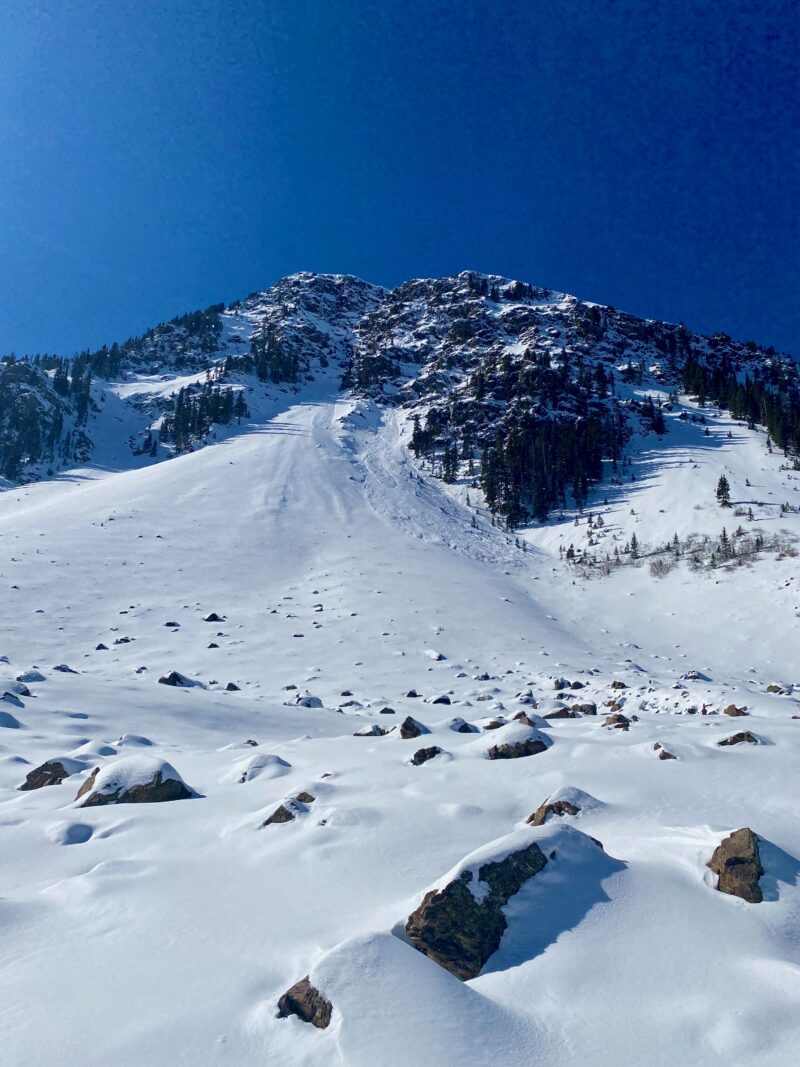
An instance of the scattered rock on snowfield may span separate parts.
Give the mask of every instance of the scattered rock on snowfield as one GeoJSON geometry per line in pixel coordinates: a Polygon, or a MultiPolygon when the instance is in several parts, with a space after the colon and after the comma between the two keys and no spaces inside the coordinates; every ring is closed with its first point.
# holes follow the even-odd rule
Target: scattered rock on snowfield
{"type": "Polygon", "coordinates": [[[595,703],[591,702],[573,704],[572,709],[582,715],[593,716],[597,716],[597,707],[595,703]]]}
{"type": "Polygon", "coordinates": [[[720,746],[731,746],[743,743],[754,744],[759,744],[758,739],[755,735],[748,731],[742,731],[716,742],[720,746]]]}
{"type": "Polygon", "coordinates": [[[628,685],[622,681],[618,679],[611,682],[610,688],[614,690],[620,690],[627,689],[628,685]]]}
{"type": "Polygon", "coordinates": [[[281,804],[261,825],[264,827],[269,825],[285,823],[294,820],[296,816],[290,805],[281,804]]]}
{"type": "Polygon", "coordinates": [[[321,709],[323,706],[322,699],[307,692],[298,692],[292,700],[285,703],[288,705],[316,709],[321,709]]]}
{"type": "Polygon", "coordinates": [[[603,804],[590,794],[571,786],[567,786],[559,789],[549,796],[526,821],[530,825],[539,826],[545,824],[550,816],[562,817],[570,815],[577,815],[581,812],[593,810],[603,807],[603,804]]]}
{"type": "Polygon", "coordinates": [[[354,732],[353,736],[359,737],[372,736],[384,736],[388,731],[384,729],[377,724],[368,724],[354,732]]]}
{"type": "Polygon", "coordinates": [[[225,621],[225,617],[221,616],[215,612],[212,612],[207,615],[203,617],[203,621],[209,623],[216,623],[225,621]]]}
{"type": "Polygon", "coordinates": [[[554,711],[544,715],[545,720],[563,719],[576,718],[580,717],[575,709],[565,708],[554,711]]]}
{"type": "Polygon", "coordinates": [[[469,733],[478,732],[477,728],[466,722],[463,718],[457,717],[450,721],[449,727],[452,731],[460,733],[469,733]]]}
{"type": "Polygon", "coordinates": [[[432,704],[445,705],[451,705],[451,700],[449,696],[444,694],[434,698],[431,702],[432,704]]]}
{"type": "Polygon", "coordinates": [[[21,791],[27,791],[60,784],[66,778],[85,769],[85,765],[79,761],[67,758],[61,758],[45,762],[28,773],[24,783],[17,788],[21,791]]]}
{"type": "Polygon", "coordinates": [[[660,742],[656,742],[653,746],[654,751],[658,752],[658,758],[661,760],[676,760],[677,758],[675,755],[663,747],[660,742]]]}
{"type": "Polygon", "coordinates": [[[57,671],[61,673],[77,674],[78,672],[73,669],[64,663],[54,665],[53,670],[57,671]]]}
{"type": "Polygon", "coordinates": [[[513,723],[508,725],[501,727],[493,739],[494,743],[486,752],[487,758],[491,760],[501,760],[521,758],[538,754],[545,751],[551,743],[544,734],[533,728],[517,723],[513,723]]]}
{"type": "Polygon", "coordinates": [[[240,687],[232,682],[228,682],[224,690],[228,692],[233,692],[240,691],[240,687]]]}
{"type": "Polygon", "coordinates": [[[13,715],[11,713],[0,710],[0,728],[13,729],[20,729],[22,725],[18,719],[13,715]]]}
{"type": "Polygon", "coordinates": [[[733,717],[745,716],[748,714],[746,706],[738,707],[734,704],[729,704],[724,710],[723,714],[733,717]]]}
{"type": "Polygon", "coordinates": [[[427,649],[424,654],[430,659],[436,662],[440,662],[445,660],[446,658],[442,653],[432,649],[427,649]]]}
{"type": "Polygon", "coordinates": [[[127,803],[157,803],[191,798],[195,796],[174,768],[166,761],[152,757],[132,756],[116,760],[101,768],[97,767],[81,786],[75,800],[83,800],[79,807],[86,807],[127,803]]]}
{"type": "Polygon", "coordinates": [[[490,957],[498,948],[507,923],[503,908],[528,880],[540,872],[548,862],[545,855],[527,830],[500,839],[470,855],[450,873],[439,887],[429,891],[404,924],[406,937],[416,949],[464,981],[476,977],[490,957]]]}
{"type": "Polygon", "coordinates": [[[443,751],[438,745],[417,750],[411,758],[410,762],[415,766],[419,766],[443,753],[443,751]]]}
{"type": "Polygon", "coordinates": [[[630,722],[631,720],[621,713],[617,712],[606,717],[602,725],[605,727],[627,731],[629,730],[630,722]]]}
{"type": "Polygon", "coordinates": [[[161,676],[158,680],[159,684],[183,688],[200,687],[201,683],[184,675],[176,670],[172,670],[168,674],[161,676]]]}
{"type": "Polygon", "coordinates": [[[330,1023],[332,1014],[332,1004],[312,985],[308,975],[294,985],[281,996],[278,1002],[278,1018],[285,1018],[292,1015],[321,1029],[327,1028],[330,1023]]]}
{"type": "Polygon", "coordinates": [[[401,738],[406,739],[412,739],[430,731],[425,726],[408,715],[405,720],[400,725],[399,730],[401,738]]]}
{"type": "Polygon", "coordinates": [[[762,902],[763,898],[758,879],[764,874],[760,859],[757,835],[749,828],[745,827],[735,831],[717,846],[708,865],[718,876],[717,891],[739,897],[750,903],[762,902]]]}
{"type": "Polygon", "coordinates": [[[309,804],[314,802],[315,798],[312,794],[304,791],[287,798],[260,824],[262,828],[270,825],[286,823],[295,820],[297,816],[307,812],[309,804]]]}

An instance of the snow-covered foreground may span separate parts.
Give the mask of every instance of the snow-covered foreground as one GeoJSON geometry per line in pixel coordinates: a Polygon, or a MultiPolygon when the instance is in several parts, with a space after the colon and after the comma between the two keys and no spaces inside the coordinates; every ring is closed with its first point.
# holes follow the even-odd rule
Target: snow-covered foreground
{"type": "MultiPolygon", "coordinates": [[[[112,474],[91,470],[0,494],[0,656],[0,817],[0,1049],[8,1067],[168,1064],[383,1067],[795,1063],[800,1032],[800,819],[797,645],[796,560],[771,560],[714,578],[680,568],[658,583],[641,567],[589,582],[558,559],[558,538],[578,541],[571,522],[532,534],[528,551],[414,470],[394,414],[339,395],[324,380],[254,431],[166,463],[112,474]],[[425,892],[472,852],[520,828],[541,803],[563,786],[583,790],[597,802],[526,832],[557,856],[506,905],[506,935],[479,977],[463,983],[396,935],[425,892]],[[707,861],[723,836],[745,825],[761,836],[762,904],[718,893],[707,861]],[[98,791],[134,786],[165,759],[194,795],[178,803],[84,805],[98,791]],[[334,1005],[327,1030],[277,1016],[277,998],[308,973],[334,1005]],[[549,747],[529,758],[490,760],[487,749],[526,730],[511,718],[526,710],[549,747]],[[72,773],[59,786],[17,791],[33,768],[59,758],[72,773]],[[553,836],[566,823],[602,842],[604,852],[574,847],[553,836]],[[355,732],[399,725],[409,714],[429,730],[416,738],[355,732]],[[572,703],[597,704],[597,716],[539,719],[572,703]],[[611,700],[631,722],[628,731],[602,726],[611,700]],[[720,747],[717,742],[745,728],[762,743],[720,747]],[[170,688],[157,680],[174,670],[202,685],[170,688]],[[444,751],[419,767],[410,757],[430,745],[444,751]],[[283,802],[296,817],[262,825],[283,802]],[[93,790],[74,798],[95,767],[102,768],[93,790]],[[747,718],[721,714],[731,703],[748,708],[747,718]]],[[[657,540],[722,524],[709,504],[720,469],[783,496],[785,476],[754,433],[742,430],[713,449],[686,434],[669,455],[641,457],[650,473],[611,505],[608,526],[657,540]]]]}

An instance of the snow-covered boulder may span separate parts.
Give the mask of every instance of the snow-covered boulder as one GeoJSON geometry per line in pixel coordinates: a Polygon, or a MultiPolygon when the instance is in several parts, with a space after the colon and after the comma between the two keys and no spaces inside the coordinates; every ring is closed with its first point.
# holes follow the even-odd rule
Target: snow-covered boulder
{"type": "Polygon", "coordinates": [[[45,675],[41,673],[38,669],[33,668],[18,675],[17,674],[16,681],[22,683],[35,683],[45,681],[45,675]]]}
{"type": "Polygon", "coordinates": [[[543,732],[520,723],[510,723],[491,732],[491,737],[482,739],[484,744],[489,743],[485,750],[486,759],[494,760],[503,760],[519,758],[535,755],[545,751],[553,742],[543,732]]]}
{"type": "Polygon", "coordinates": [[[96,768],[79,789],[76,798],[79,807],[85,807],[124,803],[156,803],[190,798],[196,795],[186,784],[172,765],[159,758],[137,755],[116,760],[100,768],[96,768]]]}
{"type": "Polygon", "coordinates": [[[202,687],[202,683],[183,674],[176,670],[172,670],[158,679],[159,684],[183,688],[202,687]]]}
{"type": "Polygon", "coordinates": [[[584,791],[574,787],[568,786],[559,789],[549,796],[526,821],[530,824],[536,826],[543,825],[550,816],[562,817],[567,816],[575,816],[582,812],[598,809],[604,805],[597,799],[584,791]]]}
{"type": "Polygon", "coordinates": [[[409,915],[404,928],[405,938],[418,950],[462,980],[475,978],[499,946],[507,925],[506,904],[523,886],[543,870],[550,861],[563,855],[568,863],[583,863],[586,858],[604,854],[598,842],[571,827],[562,826],[552,830],[524,828],[491,842],[468,855],[426,893],[418,907],[409,915]]]}

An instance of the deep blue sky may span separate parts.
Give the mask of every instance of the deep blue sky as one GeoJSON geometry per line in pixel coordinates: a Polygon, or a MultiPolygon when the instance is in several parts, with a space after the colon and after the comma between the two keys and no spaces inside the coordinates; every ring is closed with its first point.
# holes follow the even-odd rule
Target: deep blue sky
{"type": "Polygon", "coordinates": [[[4,0],[0,6],[0,353],[75,349],[126,337],[184,310],[234,299],[298,269],[352,273],[385,284],[472,268],[509,275],[637,312],[770,343],[800,355],[800,172],[797,7],[789,0],[525,0],[515,3],[438,0],[4,0]]]}

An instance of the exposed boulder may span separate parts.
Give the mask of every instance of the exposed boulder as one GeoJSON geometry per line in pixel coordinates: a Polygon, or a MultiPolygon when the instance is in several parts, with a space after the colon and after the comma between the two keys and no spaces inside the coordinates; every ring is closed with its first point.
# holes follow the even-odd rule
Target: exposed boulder
{"type": "Polygon", "coordinates": [[[585,702],[585,703],[572,704],[572,710],[582,715],[593,716],[597,716],[597,705],[593,702],[585,702]]]}
{"type": "Polygon", "coordinates": [[[415,766],[419,766],[441,754],[445,751],[438,746],[432,746],[417,750],[411,758],[410,762],[415,766]]]}
{"type": "Polygon", "coordinates": [[[380,709],[379,714],[388,715],[392,715],[396,714],[395,710],[388,706],[386,706],[380,709]]]}
{"type": "Polygon", "coordinates": [[[22,725],[18,719],[9,712],[0,710],[0,728],[13,729],[19,729],[22,725]]]}
{"type": "Polygon", "coordinates": [[[203,617],[203,621],[209,623],[217,623],[225,621],[224,617],[215,612],[212,612],[203,617]]]}
{"type": "Polygon", "coordinates": [[[658,758],[663,761],[670,760],[676,760],[678,757],[663,747],[660,742],[656,742],[653,746],[653,750],[658,753],[658,758]]]}
{"type": "Polygon", "coordinates": [[[739,897],[750,903],[762,902],[763,897],[759,884],[759,879],[764,873],[760,860],[758,838],[750,828],[745,827],[735,831],[717,846],[708,865],[711,870],[718,875],[717,891],[739,897]]]}
{"type": "Polygon", "coordinates": [[[759,744],[758,739],[755,735],[748,731],[742,731],[716,742],[720,746],[731,746],[743,743],[754,744],[759,744]]]}
{"type": "Polygon", "coordinates": [[[573,709],[566,707],[561,709],[554,711],[544,715],[544,719],[548,720],[567,719],[580,717],[578,713],[573,709]]]}
{"type": "Polygon", "coordinates": [[[501,728],[493,739],[494,743],[486,751],[487,758],[491,760],[502,760],[520,758],[535,755],[545,751],[552,743],[544,734],[534,728],[517,723],[513,723],[501,728]]]}
{"type": "Polygon", "coordinates": [[[233,692],[240,691],[240,687],[236,684],[232,682],[228,682],[225,687],[225,691],[229,692],[233,692]]]}
{"type": "Polygon", "coordinates": [[[617,679],[611,682],[610,688],[613,690],[623,690],[628,688],[628,685],[624,681],[617,679]]]}
{"type": "Polygon", "coordinates": [[[54,666],[53,669],[54,670],[61,673],[72,674],[77,674],[78,672],[70,667],[66,663],[61,663],[54,666]]]}
{"type": "Polygon", "coordinates": [[[525,883],[545,867],[547,858],[536,842],[525,831],[507,837],[471,855],[448,876],[443,885],[428,892],[406,921],[405,936],[415,948],[461,979],[467,980],[477,976],[489,958],[498,948],[507,923],[503,908],[525,883]]]}
{"type": "Polygon", "coordinates": [[[29,791],[49,786],[61,784],[66,778],[85,769],[85,765],[77,760],[61,757],[61,758],[47,761],[28,773],[24,783],[18,787],[20,791],[29,791]]]}
{"type": "Polygon", "coordinates": [[[431,702],[432,704],[449,705],[451,704],[451,699],[448,694],[444,694],[434,698],[431,702]]]}
{"type": "Polygon", "coordinates": [[[353,736],[359,737],[370,736],[384,736],[388,731],[379,726],[377,723],[372,724],[366,725],[354,732],[353,736]]]}
{"type": "Polygon", "coordinates": [[[607,716],[602,725],[611,729],[616,729],[628,732],[631,720],[620,712],[616,712],[607,716]]]}
{"type": "Polygon", "coordinates": [[[746,706],[738,707],[732,703],[725,708],[723,714],[733,717],[737,717],[746,716],[748,713],[746,706]]]}
{"type": "Polygon", "coordinates": [[[191,798],[196,795],[186,784],[176,770],[166,761],[154,757],[137,755],[116,760],[100,768],[96,768],[80,788],[75,798],[82,801],[79,807],[86,807],[125,803],[157,803],[191,798]]]}
{"type": "Polygon", "coordinates": [[[471,733],[478,732],[478,729],[467,722],[463,718],[457,717],[450,721],[449,727],[452,731],[460,733],[471,733]]]}
{"type": "Polygon", "coordinates": [[[401,738],[406,739],[412,739],[430,731],[425,726],[408,715],[405,720],[400,725],[399,730],[401,738]]]}
{"type": "Polygon", "coordinates": [[[321,1029],[327,1028],[330,1023],[332,1015],[332,1004],[312,985],[308,975],[294,985],[281,996],[278,1002],[278,1017],[283,1019],[293,1014],[303,1021],[321,1029]]]}

